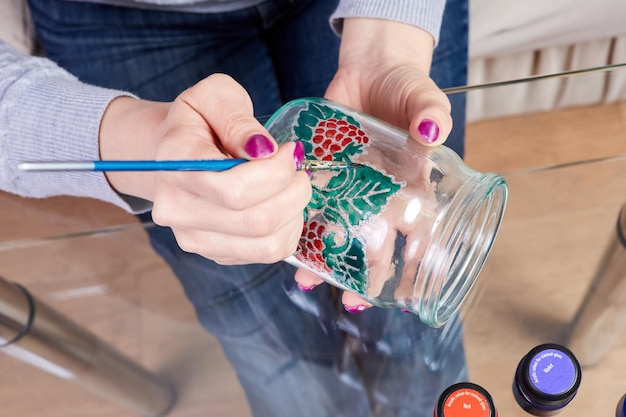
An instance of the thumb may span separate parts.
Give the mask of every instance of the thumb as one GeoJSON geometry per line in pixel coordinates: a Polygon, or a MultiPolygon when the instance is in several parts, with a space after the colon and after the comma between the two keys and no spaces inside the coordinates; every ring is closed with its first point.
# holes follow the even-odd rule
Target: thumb
{"type": "Polygon", "coordinates": [[[187,91],[188,95],[187,99],[191,106],[206,120],[218,141],[217,145],[230,155],[237,158],[255,159],[268,157],[276,153],[278,146],[267,130],[254,118],[252,101],[246,90],[231,77],[224,74],[213,74],[202,81],[187,91]]]}
{"type": "Polygon", "coordinates": [[[241,157],[254,159],[267,157],[274,154],[277,148],[276,144],[269,134],[258,133],[254,133],[244,140],[243,149],[246,154],[241,157]]]}
{"type": "Polygon", "coordinates": [[[422,144],[429,145],[438,145],[443,143],[451,132],[453,123],[451,115],[451,106],[448,97],[438,88],[433,84],[431,87],[418,93],[414,93],[407,99],[407,119],[410,120],[409,131],[412,137],[422,144]]]}

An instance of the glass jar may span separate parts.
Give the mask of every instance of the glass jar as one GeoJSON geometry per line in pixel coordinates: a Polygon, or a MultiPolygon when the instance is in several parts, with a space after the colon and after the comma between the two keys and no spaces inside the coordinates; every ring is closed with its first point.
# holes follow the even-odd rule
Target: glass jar
{"type": "Polygon", "coordinates": [[[292,264],[313,271],[328,283],[357,294],[375,306],[401,308],[416,314],[428,325],[438,327],[447,322],[459,308],[476,279],[491,248],[503,216],[507,195],[507,187],[503,178],[493,173],[480,173],[466,166],[456,153],[444,146],[430,147],[418,143],[405,132],[374,118],[321,98],[305,98],[286,103],[268,121],[265,126],[278,142],[303,141],[307,159],[355,163],[351,168],[312,171],[313,196],[306,210],[303,233],[296,253],[286,261],[292,264]]]}

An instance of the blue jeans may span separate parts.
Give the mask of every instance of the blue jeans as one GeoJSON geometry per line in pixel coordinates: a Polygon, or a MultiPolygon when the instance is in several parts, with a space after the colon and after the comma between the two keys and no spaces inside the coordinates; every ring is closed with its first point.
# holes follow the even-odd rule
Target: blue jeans
{"type": "MultiPolygon", "coordinates": [[[[389,309],[373,308],[355,316],[343,311],[338,290],[325,284],[306,294],[298,290],[293,280],[294,268],[284,263],[269,265],[221,266],[207,259],[180,250],[169,228],[156,227],[149,231],[152,246],[170,265],[195,309],[199,320],[220,342],[245,391],[253,413],[256,417],[429,416],[440,392],[458,379],[466,379],[461,327],[456,323],[443,329],[432,329],[422,324],[416,316],[389,309]]],[[[229,73],[250,92],[257,116],[269,115],[287,100],[307,96],[322,96],[337,67],[339,39],[330,29],[328,19],[338,0],[269,0],[251,9],[219,14],[197,14],[143,10],[61,0],[29,0],[37,32],[48,57],[87,83],[130,91],[145,99],[168,101],[212,72],[229,73]]],[[[432,76],[441,88],[465,84],[467,57],[467,0],[449,0],[441,40],[434,57],[432,76]]],[[[455,128],[446,145],[463,154],[465,95],[451,96],[455,128]]]]}

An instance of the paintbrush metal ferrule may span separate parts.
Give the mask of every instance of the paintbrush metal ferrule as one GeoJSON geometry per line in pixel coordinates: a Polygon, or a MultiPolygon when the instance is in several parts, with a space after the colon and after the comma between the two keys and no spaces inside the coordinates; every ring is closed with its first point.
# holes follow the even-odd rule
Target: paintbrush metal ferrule
{"type": "Polygon", "coordinates": [[[359,164],[354,164],[350,162],[334,161],[309,160],[305,160],[302,165],[303,166],[299,169],[311,171],[322,170],[340,170],[354,168],[359,164]]]}

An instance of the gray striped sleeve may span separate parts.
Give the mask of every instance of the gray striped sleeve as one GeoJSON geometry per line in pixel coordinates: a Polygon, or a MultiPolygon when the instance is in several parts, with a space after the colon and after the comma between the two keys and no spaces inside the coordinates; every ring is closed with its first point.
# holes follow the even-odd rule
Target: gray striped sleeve
{"type": "Polygon", "coordinates": [[[47,59],[22,55],[0,40],[0,189],[23,196],[40,198],[61,195],[66,195],[95,198],[112,203],[129,211],[137,212],[149,209],[149,203],[139,199],[123,197],[114,191],[102,173],[84,172],[56,172],[44,173],[22,172],[18,169],[19,162],[42,160],[99,160],[99,146],[98,142],[100,121],[107,106],[115,97],[128,94],[123,92],[90,86],[81,82],[47,59]]]}
{"type": "Polygon", "coordinates": [[[435,44],[438,43],[441,24],[446,1],[444,0],[341,0],[337,9],[331,17],[331,23],[334,29],[337,33],[341,33],[343,18],[360,17],[379,18],[397,21],[417,26],[429,32],[435,40],[435,44]]]}

